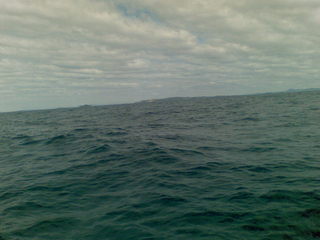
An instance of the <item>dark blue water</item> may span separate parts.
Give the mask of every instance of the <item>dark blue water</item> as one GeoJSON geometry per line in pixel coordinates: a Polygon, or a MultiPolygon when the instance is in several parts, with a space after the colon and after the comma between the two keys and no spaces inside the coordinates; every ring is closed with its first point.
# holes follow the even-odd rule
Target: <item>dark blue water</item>
{"type": "Polygon", "coordinates": [[[0,240],[23,239],[49,240],[70,239],[80,240],[163,239],[212,239],[217,240],[228,239],[311,239],[320,238],[320,92],[305,92],[247,96],[200,98],[181,98],[112,106],[90,106],[68,109],[6,113],[0,114],[0,240]]]}

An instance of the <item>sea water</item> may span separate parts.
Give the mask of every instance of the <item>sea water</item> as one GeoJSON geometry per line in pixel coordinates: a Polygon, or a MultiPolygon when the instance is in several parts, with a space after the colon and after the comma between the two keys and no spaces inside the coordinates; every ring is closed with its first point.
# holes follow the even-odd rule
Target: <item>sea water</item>
{"type": "Polygon", "coordinates": [[[100,106],[86,106],[75,108],[4,113],[0,115],[0,240],[68,240],[120,240],[124,239],[151,240],[161,239],[184,240],[211,239],[215,240],[300,239],[311,239],[320,238],[320,92],[312,92],[264,94],[251,96],[208,97],[194,98],[176,98],[120,105],[100,106]]]}

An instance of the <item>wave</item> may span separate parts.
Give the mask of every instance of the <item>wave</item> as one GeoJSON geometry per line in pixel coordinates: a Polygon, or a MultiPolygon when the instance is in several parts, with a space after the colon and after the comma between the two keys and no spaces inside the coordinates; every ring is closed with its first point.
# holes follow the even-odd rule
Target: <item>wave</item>
{"type": "Polygon", "coordinates": [[[130,105],[94,106],[87,108],[62,109],[4,114],[0,114],[2,134],[0,138],[0,240],[51,239],[201,239],[247,239],[315,239],[320,237],[319,176],[318,158],[319,160],[317,103],[320,97],[314,93],[293,94],[259,96],[204,98],[169,99],[152,103],[138,103],[130,105]]]}

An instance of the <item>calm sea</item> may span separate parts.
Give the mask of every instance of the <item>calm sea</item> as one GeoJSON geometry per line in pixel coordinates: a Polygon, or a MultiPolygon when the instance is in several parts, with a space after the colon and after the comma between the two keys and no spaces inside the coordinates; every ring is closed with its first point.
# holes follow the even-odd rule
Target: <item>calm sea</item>
{"type": "Polygon", "coordinates": [[[283,93],[247,96],[187,98],[176,98],[122,105],[102,106],[85,106],[76,108],[6,113],[0,115],[0,240],[125,240],[191,240],[206,239],[210,240],[305,239],[320,238],[320,91],[297,93],[283,93]]]}

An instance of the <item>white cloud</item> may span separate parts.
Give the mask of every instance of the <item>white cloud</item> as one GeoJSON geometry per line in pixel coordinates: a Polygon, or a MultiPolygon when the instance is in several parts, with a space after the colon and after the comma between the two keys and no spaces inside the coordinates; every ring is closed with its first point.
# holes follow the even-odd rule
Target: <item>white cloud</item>
{"type": "Polygon", "coordinates": [[[149,64],[148,62],[142,59],[135,59],[133,60],[128,62],[128,66],[131,68],[143,68],[148,66],[149,64]]]}
{"type": "Polygon", "coordinates": [[[304,1],[298,0],[264,0],[260,1],[250,0],[169,0],[158,1],[154,0],[58,0],[54,1],[34,0],[18,0],[4,1],[0,0],[0,67],[1,91],[0,102],[9,102],[1,110],[11,110],[10,102],[18,102],[12,98],[18,95],[23,99],[23,94],[33,92],[33,101],[45,102],[44,94],[62,99],[82,90],[88,97],[78,101],[88,101],[92,95],[92,102],[97,103],[119,102],[142,99],[154,95],[166,97],[176,93],[188,95],[196,95],[201,93],[186,91],[196,86],[212,86],[204,93],[213,95],[221,93],[234,94],[246,92],[281,90],[288,87],[295,88],[303,84],[307,87],[318,87],[319,38],[317,31],[320,20],[320,2],[313,0],[304,1]],[[104,94],[110,90],[108,97],[104,94]],[[101,91],[97,93],[99,86],[101,91]]]}

